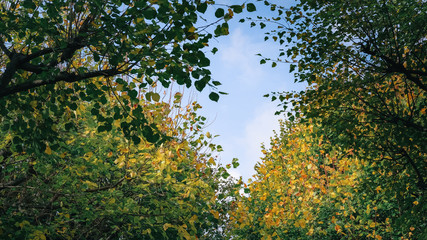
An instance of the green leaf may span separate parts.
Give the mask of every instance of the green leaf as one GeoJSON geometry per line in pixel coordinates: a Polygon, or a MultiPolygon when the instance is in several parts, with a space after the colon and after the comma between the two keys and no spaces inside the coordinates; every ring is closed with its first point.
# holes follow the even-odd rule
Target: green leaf
{"type": "Polygon", "coordinates": [[[74,102],[69,105],[69,106],[71,110],[76,110],[78,106],[76,106],[78,105],[74,102]]]}
{"type": "Polygon", "coordinates": [[[199,4],[198,3],[197,10],[198,11],[202,13],[205,13],[207,9],[208,4],[206,3],[208,2],[204,2],[199,4]]]}
{"type": "Polygon", "coordinates": [[[213,101],[218,102],[219,98],[219,95],[217,93],[213,92],[212,91],[209,95],[209,99],[213,101]]]}
{"type": "Polygon", "coordinates": [[[223,85],[218,81],[212,81],[212,83],[214,86],[218,86],[223,85]]]}
{"type": "Polygon", "coordinates": [[[153,93],[152,92],[148,92],[145,94],[145,98],[147,101],[151,101],[151,98],[153,93]]]}
{"type": "Polygon", "coordinates": [[[129,97],[134,98],[136,98],[138,94],[139,93],[135,90],[129,90],[128,93],[129,97]]]}
{"type": "Polygon", "coordinates": [[[256,8],[254,4],[252,3],[248,3],[246,7],[247,7],[248,12],[252,12],[256,11],[256,8]]]}
{"type": "Polygon", "coordinates": [[[157,93],[152,93],[151,97],[153,101],[158,102],[160,101],[160,95],[157,93]]]}
{"type": "Polygon", "coordinates": [[[240,165],[237,158],[233,158],[232,162],[233,168],[236,168],[240,165]]]}
{"type": "Polygon", "coordinates": [[[155,17],[157,13],[155,9],[151,7],[147,8],[143,13],[144,17],[148,19],[152,19],[155,18],[155,17]]]}
{"type": "Polygon", "coordinates": [[[236,13],[241,13],[243,9],[242,5],[233,5],[229,7],[236,13]]]}
{"type": "Polygon", "coordinates": [[[141,142],[141,138],[135,135],[133,135],[132,138],[133,143],[136,145],[137,145],[141,142]]]}
{"type": "Polygon", "coordinates": [[[206,86],[206,82],[202,80],[198,80],[200,81],[196,81],[194,84],[196,88],[196,90],[197,90],[201,92],[205,87],[206,86]]]}
{"type": "Polygon", "coordinates": [[[209,59],[205,57],[201,57],[199,60],[199,66],[203,67],[207,67],[210,66],[210,61],[209,59]]]}
{"type": "Polygon", "coordinates": [[[226,171],[224,171],[221,176],[222,176],[222,178],[226,179],[231,175],[226,171]]]}
{"type": "Polygon", "coordinates": [[[229,33],[229,27],[228,23],[224,23],[222,24],[217,26],[215,30],[214,31],[214,32],[216,36],[228,35],[229,33]]]}
{"type": "Polygon", "coordinates": [[[224,17],[225,12],[224,9],[220,8],[218,8],[215,12],[215,16],[218,18],[224,17]]]}

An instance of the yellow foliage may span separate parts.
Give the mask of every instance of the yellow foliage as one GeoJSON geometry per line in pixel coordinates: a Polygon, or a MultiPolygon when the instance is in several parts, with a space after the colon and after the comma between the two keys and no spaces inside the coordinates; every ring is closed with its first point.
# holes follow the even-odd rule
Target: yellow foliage
{"type": "MultiPolygon", "coordinates": [[[[262,227],[257,229],[271,236],[278,229],[283,232],[292,228],[298,229],[306,235],[310,236],[314,234],[326,234],[324,227],[335,230],[336,234],[345,235],[349,234],[360,227],[378,228],[379,224],[375,222],[361,222],[352,215],[356,211],[352,206],[356,193],[355,188],[359,183],[360,177],[364,175],[364,169],[370,165],[367,161],[359,159],[353,154],[353,149],[346,150],[331,145],[325,140],[319,141],[313,138],[318,128],[306,128],[295,125],[288,133],[284,140],[277,137],[272,140],[271,150],[263,150],[264,156],[256,168],[257,172],[253,180],[249,181],[250,197],[240,199],[236,209],[232,214],[234,222],[239,223],[240,229],[251,228],[251,222],[256,222],[262,227]],[[335,212],[328,218],[322,216],[319,210],[324,208],[334,208],[335,212]],[[254,206],[259,207],[265,211],[255,210],[254,206]]],[[[377,207],[368,204],[364,214],[370,215],[372,209],[377,207]]],[[[379,192],[384,190],[379,186],[373,189],[379,192]]]]}

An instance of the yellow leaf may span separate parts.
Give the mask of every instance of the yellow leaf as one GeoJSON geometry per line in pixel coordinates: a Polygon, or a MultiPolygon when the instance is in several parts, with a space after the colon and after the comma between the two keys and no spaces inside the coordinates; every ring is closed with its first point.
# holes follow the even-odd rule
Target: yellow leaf
{"type": "Polygon", "coordinates": [[[128,153],[129,151],[129,149],[127,148],[123,148],[119,150],[120,152],[124,153],[128,153]]]}
{"type": "Polygon", "coordinates": [[[164,231],[166,231],[169,227],[173,226],[171,224],[167,223],[166,222],[163,226],[164,231]]]}
{"type": "Polygon", "coordinates": [[[300,220],[296,221],[294,225],[296,226],[294,227],[298,227],[305,228],[306,226],[306,224],[305,219],[298,219],[300,220]]]}
{"type": "Polygon", "coordinates": [[[84,157],[87,161],[89,159],[93,156],[93,152],[89,152],[87,153],[86,153],[84,157]]]}
{"type": "Polygon", "coordinates": [[[30,102],[30,105],[34,108],[36,108],[37,104],[37,101],[34,100],[30,102]]]}
{"type": "Polygon", "coordinates": [[[52,153],[52,151],[49,145],[47,145],[45,151],[46,154],[51,155],[52,153]]]}
{"type": "MultiPolygon", "coordinates": [[[[25,225],[29,225],[31,224],[27,221],[25,220],[18,224],[19,226],[19,227],[23,228],[25,225]]],[[[16,227],[16,224],[15,225],[16,227]]]]}
{"type": "Polygon", "coordinates": [[[228,13],[231,18],[234,16],[234,11],[233,13],[232,9],[228,9],[228,13]]]}
{"type": "Polygon", "coordinates": [[[210,157],[208,161],[209,163],[215,166],[216,164],[216,163],[213,157],[210,157]]]}
{"type": "Polygon", "coordinates": [[[194,224],[194,223],[197,219],[198,218],[197,215],[193,215],[189,220],[190,223],[193,224],[194,224]]]}
{"type": "Polygon", "coordinates": [[[95,183],[88,180],[86,180],[84,181],[82,182],[86,184],[90,187],[97,188],[98,186],[99,185],[95,183]]]}
{"type": "Polygon", "coordinates": [[[34,237],[33,239],[36,240],[46,240],[46,236],[45,235],[42,231],[38,230],[37,230],[33,233],[34,237]]]}
{"type": "Polygon", "coordinates": [[[219,212],[214,210],[210,210],[210,211],[214,216],[216,219],[219,219],[219,212]]]}
{"type": "Polygon", "coordinates": [[[191,29],[188,30],[189,33],[191,33],[195,32],[196,28],[193,26],[189,28],[191,29]]]}

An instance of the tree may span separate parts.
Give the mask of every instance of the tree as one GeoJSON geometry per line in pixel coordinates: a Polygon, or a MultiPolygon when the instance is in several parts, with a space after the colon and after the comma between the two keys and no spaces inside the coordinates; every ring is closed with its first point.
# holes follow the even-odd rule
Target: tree
{"type": "MultiPolygon", "coordinates": [[[[59,146],[55,148],[48,143],[45,151],[40,153],[17,152],[10,146],[16,132],[1,132],[0,213],[0,238],[21,239],[109,239],[113,238],[138,239],[192,239],[196,237],[211,239],[222,235],[218,228],[226,222],[230,204],[225,199],[233,196],[238,185],[227,177],[226,169],[216,165],[215,151],[220,151],[221,147],[211,143],[212,135],[199,133],[204,124],[203,117],[197,116],[195,112],[201,106],[196,103],[189,104],[181,111],[181,93],[176,93],[170,104],[162,102],[141,102],[147,121],[172,139],[158,146],[143,139],[138,145],[125,138],[123,132],[119,130],[120,121],[113,122],[113,128],[108,132],[98,133],[96,119],[91,114],[94,104],[82,102],[70,117],[58,123],[59,146]],[[75,128],[67,131],[65,124],[70,121],[75,121],[75,128]]],[[[106,103],[100,106],[106,110],[121,104],[112,95],[106,103]]],[[[128,115],[127,121],[133,119],[128,115]]]]}
{"type": "MultiPolygon", "coordinates": [[[[0,108],[1,118],[9,118],[8,113],[21,108],[23,116],[16,116],[16,122],[23,131],[20,137],[32,134],[48,136],[56,135],[55,131],[48,131],[50,127],[43,129],[43,135],[35,127],[32,119],[26,117],[33,114],[25,111],[28,106],[35,105],[39,110],[43,104],[50,111],[42,117],[51,124],[55,124],[57,118],[69,107],[76,111],[76,102],[80,100],[105,102],[105,95],[115,91],[129,96],[119,114],[115,114],[115,120],[133,112],[127,106],[129,102],[136,103],[141,99],[137,91],[157,82],[167,88],[172,82],[189,87],[194,84],[197,90],[201,91],[207,86],[214,88],[219,82],[211,83],[210,72],[206,67],[211,63],[203,51],[208,45],[208,41],[214,36],[205,30],[209,26],[230,18],[230,13],[215,14],[218,18],[217,22],[203,24],[199,15],[205,12],[212,2],[204,1],[89,1],[37,1],[27,0],[22,2],[1,1],[0,46],[2,53],[0,60],[0,108]],[[135,80],[129,85],[123,79],[127,77],[135,80]],[[30,128],[25,131],[24,122],[30,123],[30,128]]],[[[159,136],[155,129],[150,129],[143,116],[133,111],[137,120],[120,127],[126,136],[137,143],[142,136],[153,142],[159,141],[159,136]]],[[[99,131],[110,130],[113,115],[101,116],[95,104],[94,116],[98,116],[99,131]]],[[[227,22],[217,26],[216,36],[227,34],[227,22]]],[[[210,99],[217,101],[219,96],[216,92],[211,92],[210,99]]],[[[25,138],[20,141],[28,145],[34,144],[25,138]]]]}
{"type": "MultiPolygon", "coordinates": [[[[330,128],[331,132],[341,144],[352,144],[356,149],[361,148],[368,151],[381,152],[390,169],[397,171],[404,169],[413,175],[413,185],[418,187],[419,191],[426,191],[426,148],[424,143],[426,138],[426,75],[427,51],[425,39],[426,28],[423,22],[426,17],[426,5],[421,1],[325,1],[303,1],[290,9],[277,6],[275,8],[283,21],[278,20],[279,28],[269,34],[283,45],[287,42],[293,44],[279,55],[289,57],[298,62],[297,81],[306,82],[312,87],[301,93],[276,93],[274,99],[279,98],[285,107],[292,102],[297,116],[304,115],[303,119],[318,118],[325,128],[330,128]]],[[[291,64],[291,70],[296,69],[291,64]]]]}
{"type": "Polygon", "coordinates": [[[264,156],[255,168],[257,172],[245,190],[248,195],[244,195],[234,204],[238,207],[231,213],[232,235],[234,239],[387,239],[414,238],[423,239],[425,235],[425,207],[420,204],[420,198],[412,195],[410,187],[411,176],[404,172],[394,175],[376,163],[369,162],[369,158],[356,156],[354,149],[344,148],[332,143],[322,125],[313,122],[309,125],[298,123],[285,122],[281,124],[280,132],[274,135],[268,148],[263,149],[264,156]],[[406,210],[400,213],[402,207],[406,210]],[[401,202],[409,203],[407,206],[401,202]]]}
{"type": "Polygon", "coordinates": [[[282,62],[291,63],[290,70],[295,72],[296,81],[308,83],[308,89],[300,92],[277,92],[272,94],[272,100],[278,100],[283,108],[278,113],[286,113],[291,123],[272,139],[271,148],[257,168],[258,175],[246,191],[249,195],[239,202],[233,222],[236,226],[236,236],[243,238],[253,235],[257,238],[305,238],[310,235],[320,239],[363,238],[392,239],[407,238],[422,239],[426,237],[425,202],[427,160],[426,97],[427,56],[426,39],[427,28],[424,23],[427,16],[427,6],[424,1],[407,0],[399,1],[329,1],[303,0],[289,8],[264,1],[277,15],[269,18],[260,16],[250,24],[263,28],[270,24],[278,27],[266,33],[266,40],[271,39],[284,46],[276,60],[265,58],[260,62],[273,61],[273,67],[282,62]],[[338,180],[335,184],[342,189],[324,192],[309,182],[325,178],[323,171],[338,180]],[[318,163],[314,171],[306,167],[314,161],[318,163]],[[315,204],[315,196],[326,196],[315,204]],[[340,169],[340,161],[345,161],[345,170],[340,169]],[[346,182],[339,179],[354,179],[356,175],[358,180],[346,182]],[[306,145],[310,146],[308,153],[304,150],[306,145]]]}
{"type": "Polygon", "coordinates": [[[179,94],[168,103],[161,101],[161,95],[155,91],[157,85],[167,88],[174,84],[201,91],[207,86],[211,87],[210,100],[218,101],[220,92],[215,88],[221,84],[210,79],[209,60],[205,55],[209,40],[214,37],[228,34],[228,23],[234,13],[242,12],[243,6],[234,4],[226,11],[218,7],[214,14],[217,20],[205,23],[202,16],[214,2],[194,0],[126,1],[1,1],[0,6],[0,155],[0,238],[61,239],[107,239],[111,238],[140,239],[195,238],[220,239],[231,208],[230,201],[238,187],[224,167],[216,166],[215,152],[222,148],[211,143],[211,134],[200,134],[204,119],[195,114],[198,104],[188,105],[182,113],[179,94]],[[212,35],[206,30],[211,26],[216,27],[212,35]]]}
{"type": "MultiPolygon", "coordinates": [[[[426,5],[421,1],[349,1],[333,2],[303,1],[296,7],[283,13],[288,21],[294,22],[295,28],[278,32],[277,36],[283,40],[285,35],[296,38],[287,38],[296,45],[286,51],[287,56],[298,60],[298,81],[305,81],[311,85],[312,89],[308,90],[300,97],[293,95],[300,100],[295,110],[309,118],[319,116],[332,133],[341,136],[340,141],[348,141],[367,150],[382,152],[386,161],[394,168],[398,165],[409,171],[414,178],[414,185],[424,192],[426,188],[426,149],[423,143],[426,138],[426,77],[427,51],[425,39],[426,27],[423,22],[426,17],[426,5]],[[289,35],[285,34],[289,30],[289,35]]],[[[282,100],[291,96],[282,95],[282,100]]]]}

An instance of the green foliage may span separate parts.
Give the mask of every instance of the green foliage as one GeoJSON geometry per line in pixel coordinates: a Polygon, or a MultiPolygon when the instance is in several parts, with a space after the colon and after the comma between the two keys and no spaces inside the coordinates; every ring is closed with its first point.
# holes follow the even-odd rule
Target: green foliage
{"type": "MultiPolygon", "coordinates": [[[[92,115],[92,111],[114,111],[120,104],[113,95],[107,98],[105,104],[80,102],[75,110],[68,109],[69,119],[60,120],[55,130],[59,136],[56,146],[47,141],[44,152],[28,152],[12,148],[12,141],[19,136],[17,131],[1,131],[0,160],[1,165],[0,180],[0,238],[7,239],[183,239],[205,238],[210,239],[222,237],[221,226],[226,223],[231,205],[226,200],[232,198],[237,186],[231,179],[221,178],[227,173],[224,168],[216,166],[215,152],[221,148],[211,143],[212,137],[209,133],[203,135],[200,131],[204,124],[202,117],[197,116],[195,112],[200,106],[194,103],[181,110],[181,93],[176,93],[173,103],[141,101],[131,107],[133,112],[141,107],[149,125],[153,125],[164,135],[171,139],[159,145],[140,139],[138,144],[125,138],[123,132],[118,128],[124,123],[119,120],[112,120],[108,131],[99,132],[97,118],[92,115]],[[67,122],[73,122],[72,128],[67,127],[67,122]]],[[[127,116],[125,122],[133,121],[132,116],[127,116]]]]}
{"type": "MultiPolygon", "coordinates": [[[[140,100],[138,90],[157,83],[167,88],[172,83],[189,87],[195,84],[197,90],[202,91],[207,85],[216,91],[207,68],[210,63],[204,51],[213,35],[205,31],[207,27],[214,24],[207,23],[204,27],[201,16],[214,1],[173,0],[169,1],[63,1],[1,1],[0,6],[0,48],[2,53],[0,57],[0,113],[2,118],[17,118],[13,125],[23,131],[13,142],[14,147],[20,144],[28,145],[40,143],[44,140],[50,141],[57,134],[49,128],[42,129],[34,122],[32,109],[33,105],[45,120],[50,119],[50,123],[53,127],[69,106],[75,109],[76,103],[81,100],[91,102],[104,102],[106,95],[112,92],[126,93],[129,97],[116,112],[103,113],[96,104],[91,112],[100,124],[99,132],[111,130],[111,119],[123,119],[129,114],[128,103],[136,104],[140,100]],[[9,114],[17,109],[23,111],[15,117],[9,114]],[[30,139],[25,136],[38,135],[40,139],[30,139]],[[127,84],[124,78],[130,78],[134,80],[131,84],[127,84]]],[[[143,115],[137,115],[136,120],[119,126],[128,139],[137,140],[142,136],[153,143],[160,140],[156,129],[149,130],[143,115]]],[[[231,19],[230,15],[221,14],[215,36],[228,35],[228,25],[220,21],[231,19]]],[[[150,97],[158,101],[158,94],[150,97]]],[[[44,149],[42,144],[38,150],[44,149]]]]}

